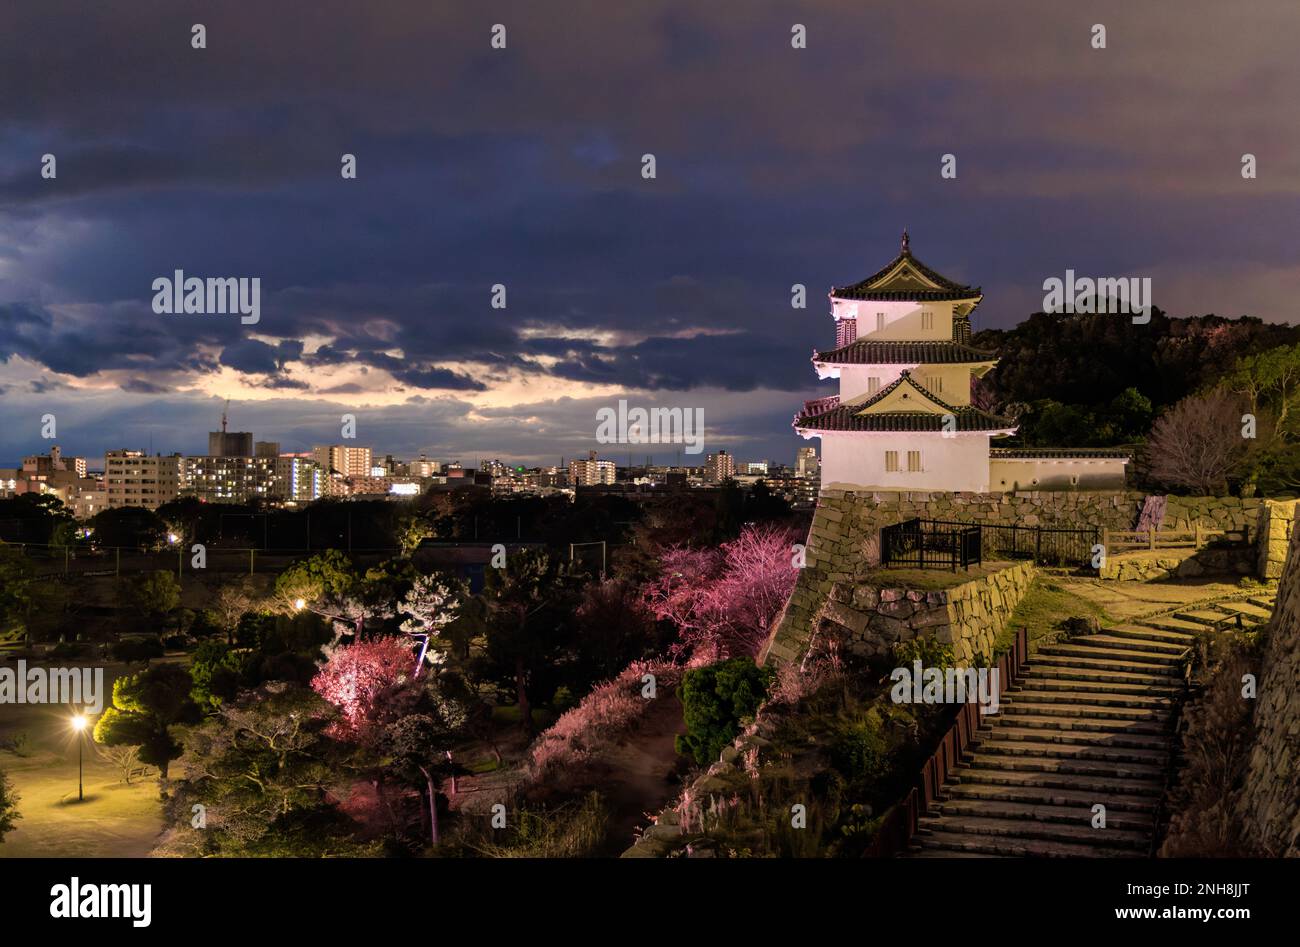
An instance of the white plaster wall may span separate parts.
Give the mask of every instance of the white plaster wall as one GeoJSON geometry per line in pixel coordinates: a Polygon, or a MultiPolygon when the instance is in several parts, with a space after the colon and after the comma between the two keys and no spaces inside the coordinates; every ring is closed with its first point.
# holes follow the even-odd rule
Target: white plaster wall
{"type": "Polygon", "coordinates": [[[1038,458],[1012,459],[991,458],[989,462],[989,477],[991,489],[997,491],[1073,489],[1093,490],[1106,489],[1122,489],[1125,485],[1125,461],[1119,458],[1057,459],[1038,458]]]}
{"type": "Polygon", "coordinates": [[[832,314],[837,321],[841,318],[857,318],[857,339],[870,339],[879,341],[916,340],[952,340],[953,302],[883,302],[842,299],[831,296],[832,314]],[[934,316],[931,329],[922,329],[922,311],[932,312],[934,316]],[[885,329],[876,331],[877,313],[885,313],[885,329]]]}
{"type": "Polygon", "coordinates": [[[827,432],[822,435],[822,488],[863,490],[983,492],[989,489],[989,435],[981,433],[958,434],[947,436],[937,433],[847,433],[827,432]],[[923,471],[918,472],[906,471],[908,450],[921,450],[923,471]],[[900,471],[885,472],[885,451],[898,450],[900,471]]]}

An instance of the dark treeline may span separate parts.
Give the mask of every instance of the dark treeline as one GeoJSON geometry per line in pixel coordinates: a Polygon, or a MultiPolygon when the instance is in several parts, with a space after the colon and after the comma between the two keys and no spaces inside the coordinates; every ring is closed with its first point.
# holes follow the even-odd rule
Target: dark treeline
{"type": "Polygon", "coordinates": [[[412,552],[422,542],[526,542],[567,553],[568,544],[602,542],[629,550],[664,543],[711,545],[736,538],[744,523],[790,519],[793,515],[787,503],[761,483],[747,491],[730,482],[718,488],[631,497],[583,492],[578,497],[529,495],[493,497],[485,490],[431,491],[413,500],[320,500],[300,509],[286,510],[259,504],[217,504],[184,497],[152,511],[138,507],[106,510],[79,525],[56,498],[25,495],[0,500],[1,538],[16,543],[156,549],[176,543],[299,553],[326,549],[412,552]]]}
{"type": "Polygon", "coordinates": [[[1022,427],[1018,437],[1004,442],[1006,446],[1107,446],[1139,443],[1146,437],[1155,418],[1187,396],[1215,385],[1234,371],[1239,359],[1275,348],[1300,343],[1300,327],[1266,323],[1256,317],[1224,318],[1213,315],[1174,319],[1155,308],[1148,324],[1134,324],[1128,315],[1059,315],[1036,313],[1011,330],[984,330],[973,336],[972,345],[998,353],[998,366],[977,384],[976,399],[985,406],[1016,415],[1022,427]]]}

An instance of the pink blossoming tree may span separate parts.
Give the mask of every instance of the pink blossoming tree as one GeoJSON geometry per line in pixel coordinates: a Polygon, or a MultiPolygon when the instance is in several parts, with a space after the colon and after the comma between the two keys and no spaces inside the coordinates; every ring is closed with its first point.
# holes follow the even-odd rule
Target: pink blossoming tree
{"type": "Polygon", "coordinates": [[[332,736],[343,739],[367,740],[374,728],[386,725],[389,721],[382,719],[381,703],[412,679],[412,654],[408,644],[398,638],[384,637],[354,643],[334,650],[311,682],[312,690],[339,709],[341,717],[333,726],[332,736]]]}
{"type": "Polygon", "coordinates": [[[738,538],[715,549],[668,548],[660,555],[661,575],[646,587],[646,600],[655,618],[671,621],[679,631],[678,651],[689,651],[694,660],[712,660],[743,655],[755,656],[766,641],[771,625],[793,590],[797,572],[793,564],[794,533],[785,527],[746,525],[738,538]]]}

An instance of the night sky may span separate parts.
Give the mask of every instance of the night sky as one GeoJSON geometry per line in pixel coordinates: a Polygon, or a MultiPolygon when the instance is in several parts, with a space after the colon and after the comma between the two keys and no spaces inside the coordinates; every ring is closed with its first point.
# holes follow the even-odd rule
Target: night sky
{"type": "Polygon", "coordinates": [[[948,277],[984,287],[974,327],[1010,327],[1041,306],[1043,279],[1064,274],[1152,277],[1156,305],[1171,313],[1296,319],[1300,207],[1300,7],[1294,0],[1044,3],[1040,0],[875,2],[364,2],[7,0],[0,8],[0,464],[46,449],[39,419],[55,413],[63,451],[93,458],[117,447],[202,453],[229,397],[232,427],[297,451],[338,440],[341,413],[358,416],[358,443],[403,457],[555,463],[595,447],[595,410],[623,398],[643,406],[704,407],[707,449],[791,463],[799,442],[788,425],[801,400],[835,390],[817,382],[807,357],[834,340],[825,291],[865,277],[895,256],[905,226],[917,257],[948,277]],[[262,278],[261,323],[244,327],[235,315],[155,315],[151,282],[180,268],[190,275],[262,278]],[[807,284],[808,309],[790,308],[791,284],[807,284]],[[207,50],[191,49],[191,24],[207,26],[207,50]],[[341,179],[342,154],[357,155],[358,179],[341,179]],[[957,179],[940,179],[942,154],[956,154],[957,179]],[[508,308],[490,308],[492,284],[506,284],[508,308]],[[808,49],[790,48],[794,23],[807,25],[808,49]],[[1242,180],[1241,159],[1257,155],[1259,179],[1242,180]],[[57,156],[57,179],[41,179],[42,154],[57,156]],[[489,47],[494,23],[506,25],[507,49],[489,47]],[[1106,25],[1107,49],[1092,49],[1092,24],[1106,25]],[[657,179],[641,178],[644,153],[657,159],[657,179]]]}

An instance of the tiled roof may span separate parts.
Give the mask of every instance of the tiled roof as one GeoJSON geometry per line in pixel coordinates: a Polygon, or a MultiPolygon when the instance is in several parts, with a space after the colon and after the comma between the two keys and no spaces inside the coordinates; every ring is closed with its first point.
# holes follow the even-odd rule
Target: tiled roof
{"type": "MultiPolygon", "coordinates": [[[[814,416],[800,414],[793,420],[796,430],[821,431],[883,432],[943,432],[944,416],[925,412],[894,412],[860,415],[861,406],[842,406],[814,416]]],[[[964,406],[953,409],[952,413],[956,420],[956,432],[1012,430],[1016,427],[1014,421],[996,416],[972,407],[964,406]]]]}
{"type": "Polygon", "coordinates": [[[893,260],[874,274],[859,282],[832,290],[832,295],[839,298],[848,299],[891,301],[900,300],[934,301],[971,299],[981,295],[980,288],[957,283],[939,274],[912,255],[909,242],[905,231],[901,251],[893,260]],[[914,280],[908,281],[912,285],[897,285],[899,281],[892,281],[890,290],[874,286],[879,282],[904,260],[911,268],[939,288],[932,288],[914,280]]]}
{"type": "Polygon", "coordinates": [[[916,381],[908,371],[903,371],[897,379],[864,402],[849,405],[837,404],[832,408],[811,413],[806,409],[811,405],[820,405],[830,399],[820,399],[805,406],[805,411],[795,416],[793,427],[797,430],[882,432],[903,431],[943,431],[944,415],[919,411],[897,411],[868,414],[860,414],[864,409],[880,401],[905,383],[956,418],[956,431],[982,431],[1015,430],[1015,420],[994,415],[970,406],[953,406],[942,400],[916,381]]]}
{"type": "Polygon", "coordinates": [[[839,406],[840,402],[840,395],[834,395],[808,401],[804,402],[804,407],[801,413],[806,416],[812,416],[820,414],[839,406]]]}
{"type": "Polygon", "coordinates": [[[990,450],[990,458],[1009,459],[1132,459],[1132,451],[1120,448],[1002,448],[990,450]]]}
{"type": "Polygon", "coordinates": [[[990,362],[996,360],[996,354],[951,341],[875,341],[867,339],[860,339],[847,345],[827,351],[815,351],[812,360],[816,362],[843,364],[953,364],[990,362]]]}

